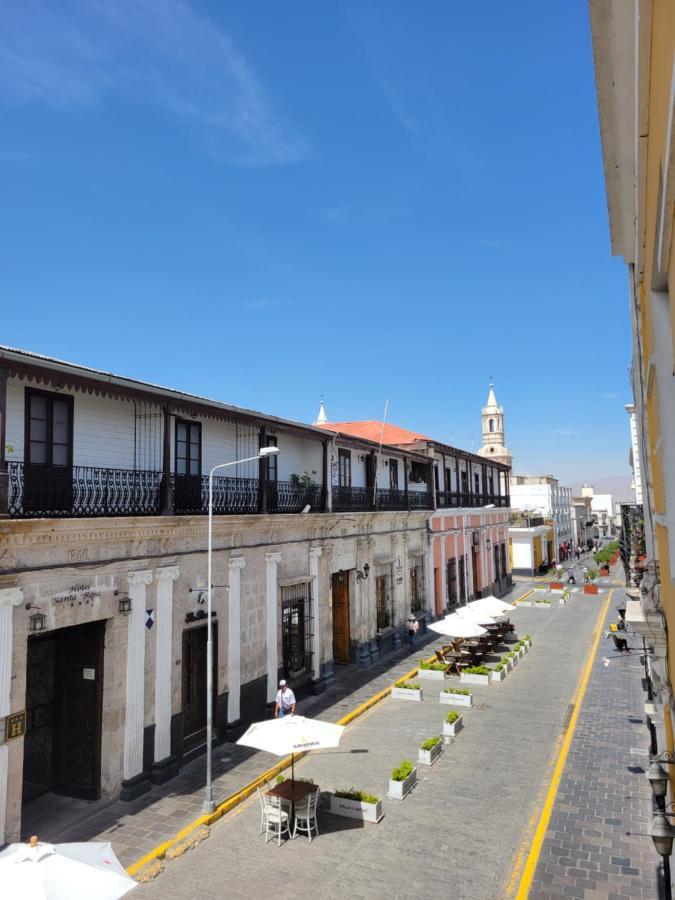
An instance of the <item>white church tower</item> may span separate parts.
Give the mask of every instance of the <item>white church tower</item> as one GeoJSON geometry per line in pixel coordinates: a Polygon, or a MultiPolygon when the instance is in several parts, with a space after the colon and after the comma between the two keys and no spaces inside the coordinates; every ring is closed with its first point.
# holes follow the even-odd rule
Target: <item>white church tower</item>
{"type": "Polygon", "coordinates": [[[321,398],[319,412],[317,417],[313,424],[316,425],[325,425],[328,421],[327,417],[324,403],[323,398],[321,398]]]}
{"type": "Polygon", "coordinates": [[[486,406],[482,410],[482,429],[483,445],[478,452],[479,456],[512,466],[512,457],[505,445],[504,414],[503,408],[497,404],[493,383],[491,382],[486,406]]]}

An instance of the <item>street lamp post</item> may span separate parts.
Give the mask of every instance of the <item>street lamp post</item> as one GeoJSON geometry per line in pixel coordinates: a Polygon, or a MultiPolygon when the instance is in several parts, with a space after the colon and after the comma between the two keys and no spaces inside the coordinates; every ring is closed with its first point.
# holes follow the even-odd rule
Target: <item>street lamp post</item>
{"type": "Polygon", "coordinates": [[[212,773],[213,685],[213,664],[212,619],[212,535],[213,513],[213,477],[215,472],[220,469],[241,464],[270,456],[279,452],[278,447],[262,447],[256,456],[214,466],[209,473],[208,490],[208,533],[207,556],[207,660],[206,687],[207,699],[206,722],[206,779],[205,796],[203,807],[204,813],[213,813],[215,806],[213,798],[212,773]]]}

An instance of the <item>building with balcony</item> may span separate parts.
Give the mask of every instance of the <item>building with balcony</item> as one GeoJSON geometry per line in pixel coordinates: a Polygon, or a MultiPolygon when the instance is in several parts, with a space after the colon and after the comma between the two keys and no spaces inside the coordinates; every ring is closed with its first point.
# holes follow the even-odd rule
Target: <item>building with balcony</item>
{"type": "Polygon", "coordinates": [[[389,483],[393,495],[399,493],[400,469],[389,453],[392,448],[412,450],[426,460],[426,466],[411,460],[409,470],[403,473],[405,487],[411,497],[430,496],[434,511],[428,514],[432,545],[426,575],[432,588],[433,612],[440,615],[471,599],[492,594],[502,594],[510,588],[511,579],[507,553],[509,502],[509,466],[453,447],[416,432],[392,424],[370,420],[326,423],[321,427],[337,432],[339,442],[346,435],[379,442],[374,465],[379,485],[389,483]]]}
{"type": "Polygon", "coordinates": [[[322,691],[351,663],[366,667],[399,644],[411,607],[423,620],[434,612],[429,576],[432,554],[427,524],[434,505],[433,459],[416,447],[387,447],[387,466],[378,467],[379,443],[2,346],[0,350],[0,548],[0,734],[0,841],[19,837],[23,807],[50,792],[92,800],[100,797],[132,799],[173,775],[185,760],[204,749],[206,721],[206,641],[211,626],[214,646],[214,725],[219,742],[265,714],[282,674],[299,691],[322,691]],[[209,625],[205,608],[208,474],[214,466],[237,460],[241,463],[214,473],[213,619],[209,625]],[[278,446],[277,456],[256,459],[260,447],[278,446]]]}
{"type": "Polygon", "coordinates": [[[553,542],[549,557],[549,562],[556,562],[568,557],[574,541],[572,522],[572,502],[571,489],[560,485],[558,479],[549,475],[537,476],[511,475],[511,504],[514,509],[528,512],[552,520],[553,530],[553,542]]]}
{"type": "MultiPolygon", "coordinates": [[[[647,651],[649,699],[654,701],[648,720],[652,731],[652,750],[675,752],[673,713],[673,662],[675,658],[675,410],[674,350],[675,230],[675,4],[666,0],[638,0],[632,4],[613,0],[590,0],[590,16],[612,254],[625,259],[632,334],[631,374],[636,436],[643,505],[626,505],[622,541],[628,573],[626,626],[644,638],[647,651]],[[644,542],[639,569],[635,569],[636,543],[644,542]]],[[[675,767],[669,765],[670,791],[663,799],[668,809],[675,798],[675,767]]],[[[617,297],[618,309],[626,299],[617,297]]]]}

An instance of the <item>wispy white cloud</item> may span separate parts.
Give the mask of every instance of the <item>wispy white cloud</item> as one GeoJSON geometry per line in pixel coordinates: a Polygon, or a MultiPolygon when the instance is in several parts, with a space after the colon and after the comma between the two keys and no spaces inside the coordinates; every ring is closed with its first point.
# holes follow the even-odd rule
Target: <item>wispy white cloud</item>
{"type": "Polygon", "coordinates": [[[256,75],[227,34],[193,9],[187,0],[65,0],[56,4],[48,0],[24,0],[4,5],[0,23],[0,99],[12,104],[40,103],[56,109],[69,110],[97,105],[113,94],[162,108],[184,122],[206,151],[219,160],[246,166],[282,165],[301,161],[309,155],[309,146],[302,136],[278,112],[256,75]]]}
{"type": "Polygon", "coordinates": [[[614,400],[618,399],[618,394],[614,393],[604,393],[600,396],[604,399],[610,400],[614,400]]]}

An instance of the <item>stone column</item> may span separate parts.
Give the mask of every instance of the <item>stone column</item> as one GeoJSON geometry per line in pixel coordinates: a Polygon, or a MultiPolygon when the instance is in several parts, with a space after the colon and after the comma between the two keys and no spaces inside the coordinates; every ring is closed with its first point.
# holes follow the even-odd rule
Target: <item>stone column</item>
{"type": "Polygon", "coordinates": [[[271,552],[265,554],[266,564],[266,637],[267,659],[267,700],[268,704],[274,703],[277,691],[278,665],[278,602],[277,567],[281,560],[281,552],[271,552]]]}
{"type": "Polygon", "coordinates": [[[242,555],[238,557],[230,557],[228,561],[229,577],[228,630],[228,727],[240,721],[241,669],[240,655],[241,649],[240,576],[245,564],[245,559],[242,555]]]}
{"type": "Polygon", "coordinates": [[[171,756],[171,708],[173,657],[172,642],[173,608],[173,583],[179,576],[179,567],[164,567],[156,570],[157,588],[157,598],[155,622],[156,636],[155,689],[154,765],[151,774],[152,783],[162,784],[177,773],[179,767],[176,759],[171,756]]]}
{"type": "MultiPolygon", "coordinates": [[[[10,713],[11,680],[13,639],[13,609],[23,603],[23,592],[18,588],[0,589],[0,720],[10,713]]],[[[4,735],[0,744],[0,847],[5,842],[5,832],[9,763],[9,749],[4,735]]]]}
{"type": "Polygon", "coordinates": [[[124,777],[120,794],[121,800],[133,800],[150,788],[150,783],[143,770],[144,707],[146,618],[146,586],[152,582],[152,570],[128,573],[129,595],[131,602],[131,611],[128,617],[128,628],[126,674],[126,704],[124,742],[124,777]]]}
{"type": "Polygon", "coordinates": [[[429,554],[430,564],[429,568],[430,576],[430,588],[431,592],[434,597],[434,601],[431,605],[432,610],[435,615],[438,614],[435,603],[435,594],[434,567],[435,560],[434,543],[437,540],[440,544],[439,560],[440,570],[439,576],[441,594],[440,601],[441,608],[440,612],[441,616],[447,605],[447,538],[444,527],[441,527],[441,537],[436,537],[432,534],[430,537],[430,550],[429,554]]]}
{"type": "Polygon", "coordinates": [[[313,693],[321,693],[324,687],[321,678],[321,635],[320,602],[319,561],[323,551],[321,547],[309,547],[309,567],[312,589],[312,615],[313,621],[312,654],[313,672],[312,681],[313,693]]]}

